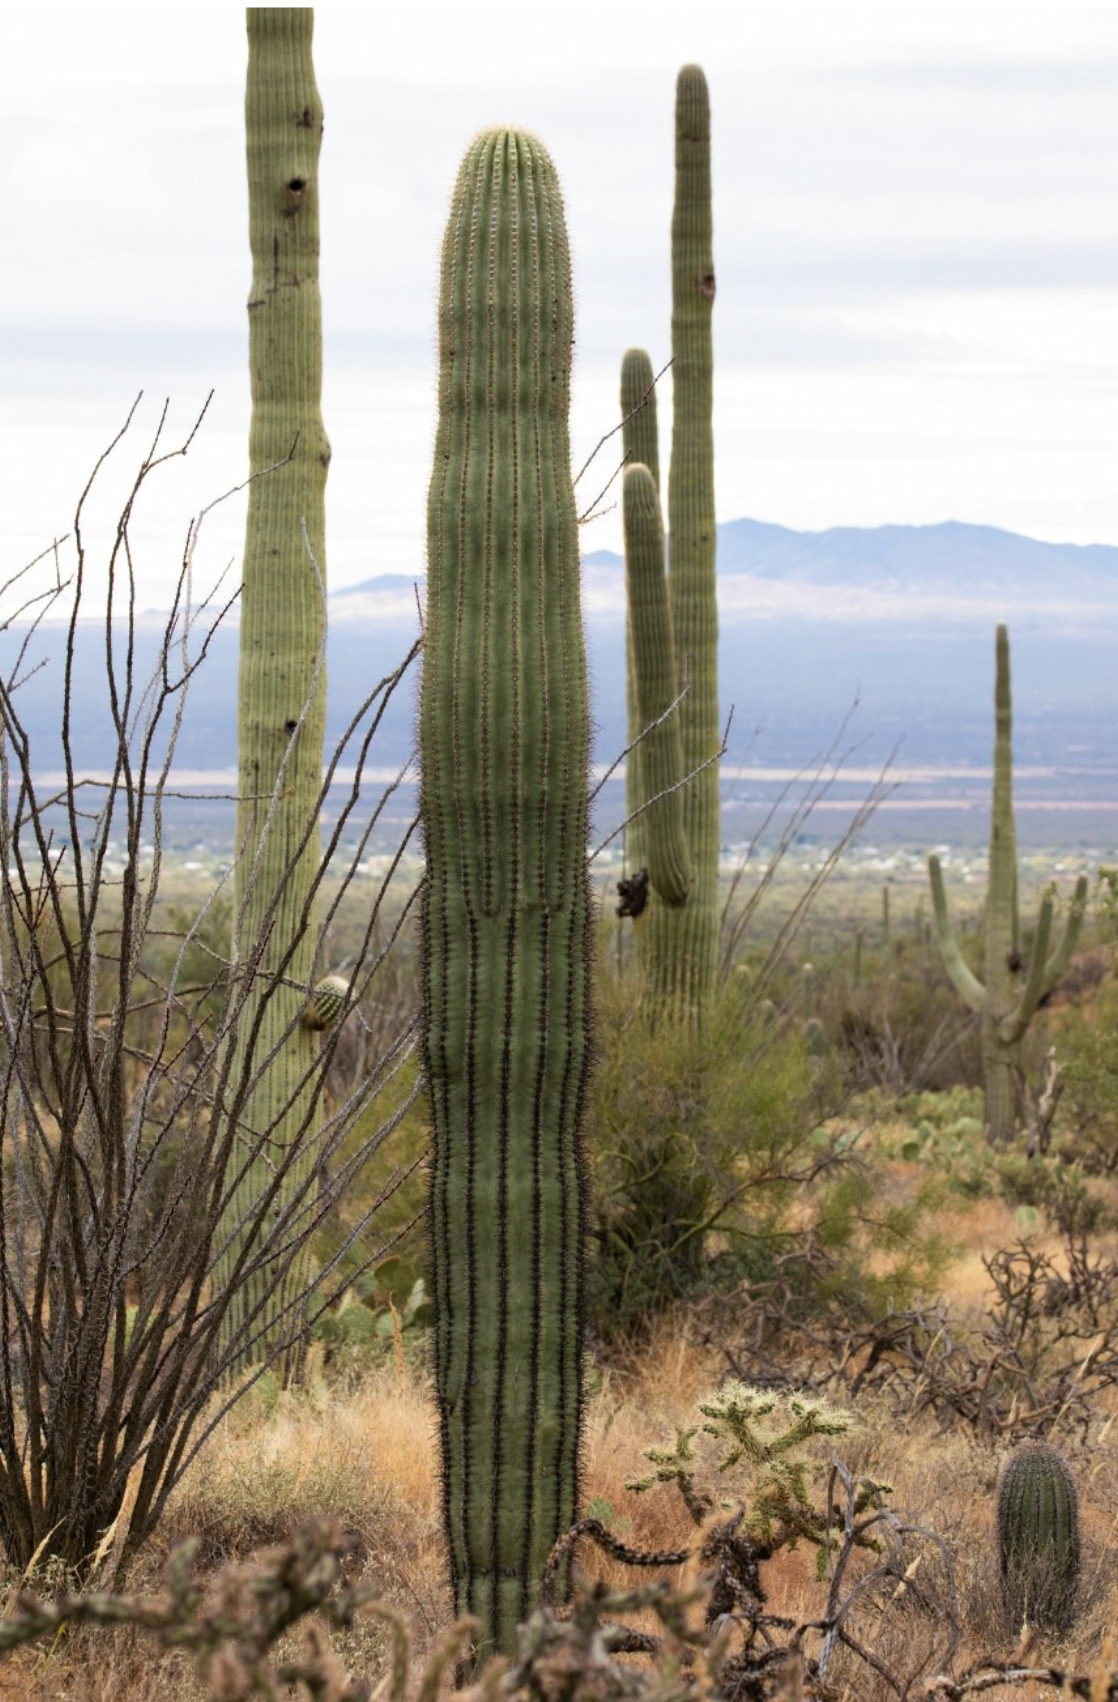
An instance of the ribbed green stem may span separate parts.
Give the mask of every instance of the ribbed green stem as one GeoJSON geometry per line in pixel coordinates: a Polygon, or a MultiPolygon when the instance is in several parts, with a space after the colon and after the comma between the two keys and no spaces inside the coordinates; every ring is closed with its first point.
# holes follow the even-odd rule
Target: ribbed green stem
{"type": "Polygon", "coordinates": [[[555,168],[534,137],[499,129],[476,139],[459,173],[443,248],[439,316],[439,421],[428,511],[428,608],[420,718],[422,816],[428,860],[424,907],[425,1051],[434,1126],[431,1233],[444,1508],[456,1609],[480,1619],[480,1652],[514,1649],[516,1626],[531,1609],[548,1552],[577,1513],[580,1423],[583,1200],[579,1129],[589,1056],[589,901],[586,869],[588,714],[568,425],[573,319],[567,236],[555,168]]]}
{"type": "Polygon", "coordinates": [[[998,1531],[1003,1589],[1008,1614],[1015,1632],[1026,1620],[1031,1626],[1063,1633],[1073,1624],[1081,1558],[1076,1485],[1065,1458],[1046,1443],[1025,1444],[1007,1461],[999,1484],[998,1531]]]}
{"type": "Polygon", "coordinates": [[[718,635],[715,542],[712,310],[715,292],[713,257],[709,98],[705,76],[698,66],[683,67],[677,80],[674,207],[672,226],[672,285],[673,425],[668,490],[670,596],[682,684],[689,688],[679,711],[684,769],[695,776],[684,791],[684,824],[696,876],[687,903],[676,909],[652,906],[647,925],[648,956],[659,1001],[687,1016],[698,1015],[714,988],[718,964],[720,809],[718,756],[720,737],[717,662],[718,635]]]}
{"type": "Polygon", "coordinates": [[[676,655],[665,572],[664,541],[658,494],[649,468],[636,462],[625,469],[623,489],[627,601],[632,658],[631,677],[636,683],[638,723],[645,732],[641,747],[642,802],[646,803],[645,859],[653,889],[664,903],[674,906],[685,902],[694,875],[683,827],[683,792],[679,789],[684,773],[678,709],[671,709],[677,697],[676,655]]]}
{"type": "MultiPolygon", "coordinates": [[[[620,388],[623,451],[626,466],[641,464],[648,468],[658,493],[660,484],[657,410],[653,368],[646,350],[634,348],[627,351],[622,362],[620,388]]],[[[647,829],[645,818],[638,813],[648,794],[643,781],[644,744],[640,737],[648,723],[642,720],[632,652],[632,614],[627,619],[627,744],[631,747],[626,762],[626,861],[630,874],[648,866],[647,829]]]]}
{"type": "MultiPolygon", "coordinates": [[[[252,1148],[259,1151],[233,1198],[221,1231],[228,1246],[216,1280],[229,1282],[245,1247],[240,1228],[275,1175],[276,1156],[313,1135],[314,1111],[308,1086],[320,1042],[299,1020],[312,974],[315,932],[310,896],[321,856],[316,823],[324,737],[325,485],[330,453],[320,410],[322,380],[318,165],[324,116],[312,69],[312,9],[250,8],[247,13],[249,51],[246,108],[252,286],[249,305],[251,387],[250,470],[274,468],[249,488],[241,612],[238,736],[237,860],[234,878],[237,959],[243,971],[255,955],[255,987],[240,1021],[230,1088],[253,1081],[240,1110],[241,1139],[232,1154],[235,1171],[252,1148]],[[267,1130],[272,1150],[259,1145],[267,1130]]],[[[237,1283],[228,1316],[232,1332],[256,1314],[266,1338],[290,1330],[292,1299],[302,1290],[303,1268],[297,1265],[278,1288],[267,1274],[237,1283]]],[[[277,1209],[301,1187],[310,1158],[291,1167],[277,1209]]]]}
{"type": "Polygon", "coordinates": [[[985,912],[984,981],[978,979],[964,961],[949,920],[939,857],[928,858],[937,937],[946,969],[962,998],[980,1017],[985,1091],[985,1119],[988,1139],[996,1143],[1010,1142],[1016,1132],[1021,1075],[1021,1041],[1040,1002],[1065,970],[1079,934],[1087,900],[1087,877],[1079,877],[1060,944],[1049,951],[1053,904],[1051,893],[1043,897],[1027,976],[1019,948],[1018,881],[1012,790],[1012,708],[1008,628],[999,624],[996,635],[995,726],[994,774],[989,851],[989,881],[985,912]]]}

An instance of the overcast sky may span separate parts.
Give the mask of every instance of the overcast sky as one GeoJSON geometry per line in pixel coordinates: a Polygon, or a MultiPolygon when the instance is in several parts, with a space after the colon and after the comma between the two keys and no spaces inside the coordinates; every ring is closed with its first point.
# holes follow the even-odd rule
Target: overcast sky
{"type": "MultiPolygon", "coordinates": [[[[616,418],[617,368],[625,346],[642,343],[658,365],[668,357],[672,110],[676,69],[695,59],[709,74],[714,126],[717,495],[720,519],[748,516],[801,529],[967,519],[1055,540],[1118,542],[1118,8],[1116,4],[753,0],[737,8],[574,1],[555,8],[414,1],[389,8],[329,4],[316,9],[315,63],[327,119],[321,170],[327,428],[334,447],[327,523],[331,585],[422,569],[424,501],[433,436],[434,273],[449,192],[464,148],[477,128],[506,121],[536,130],[554,155],[567,198],[578,306],[574,441],[577,464],[616,418]]],[[[244,22],[241,10],[197,3],[186,8],[25,8],[9,34],[0,204],[8,261],[0,273],[0,439],[5,477],[0,522],[6,576],[68,525],[83,477],[142,387],[150,409],[170,395],[173,437],[215,386],[212,412],[187,465],[170,468],[144,519],[142,593],[158,602],[190,512],[244,475],[248,412],[245,305],[249,274],[243,151],[244,22]]],[[[204,571],[238,555],[242,513],[235,502],[211,517],[204,571]]],[[[585,535],[586,548],[618,547],[620,522],[610,514],[585,535]]],[[[608,456],[583,481],[587,501],[613,468],[608,456]]]]}

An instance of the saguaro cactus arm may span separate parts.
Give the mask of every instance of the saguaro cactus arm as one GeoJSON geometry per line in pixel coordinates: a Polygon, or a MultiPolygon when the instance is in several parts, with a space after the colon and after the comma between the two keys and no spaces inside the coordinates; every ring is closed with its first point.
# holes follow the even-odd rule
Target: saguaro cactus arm
{"type": "Polygon", "coordinates": [[[644,349],[632,348],[626,351],[622,361],[620,387],[623,450],[626,465],[644,464],[648,469],[656,492],[660,487],[659,444],[655,379],[650,357],[644,349]]]}
{"type": "MultiPolygon", "coordinates": [[[[659,490],[659,448],[655,380],[648,352],[636,348],[628,350],[622,360],[620,388],[623,451],[626,465],[644,464],[649,470],[655,487],[659,490]]],[[[640,812],[649,794],[643,778],[644,744],[642,736],[648,723],[642,720],[632,645],[633,614],[628,610],[626,636],[627,655],[626,688],[628,754],[626,768],[626,853],[630,876],[647,866],[647,824],[640,812]]],[[[666,570],[662,559],[661,574],[666,570]]]]}
{"type": "Polygon", "coordinates": [[[965,962],[950,921],[941,865],[938,855],[929,855],[928,865],[937,939],[945,967],[956,989],[970,1009],[977,1013],[983,1010],[986,995],[984,987],[965,962]]]}
{"type": "Polygon", "coordinates": [[[424,1051],[435,1125],[430,1218],[444,1512],[456,1609],[479,1618],[481,1651],[513,1651],[555,1540],[576,1518],[581,1409],[583,1200],[578,1131],[589,1057],[589,896],[586,871],[588,714],[568,426],[573,314],[566,228],[555,168],[538,140],[519,132],[497,129],[476,138],[459,172],[442,252],[439,312],[439,419],[428,505],[428,615],[420,709],[421,809],[428,864],[424,903],[424,1051]]]}
{"type": "Polygon", "coordinates": [[[644,734],[641,744],[646,860],[652,886],[664,902],[673,906],[686,900],[694,874],[683,825],[682,795],[679,787],[684,775],[678,708],[673,709],[678,694],[675,649],[664,567],[664,543],[658,496],[650,470],[639,462],[626,468],[623,487],[626,574],[632,668],[636,686],[639,725],[644,734]]]}

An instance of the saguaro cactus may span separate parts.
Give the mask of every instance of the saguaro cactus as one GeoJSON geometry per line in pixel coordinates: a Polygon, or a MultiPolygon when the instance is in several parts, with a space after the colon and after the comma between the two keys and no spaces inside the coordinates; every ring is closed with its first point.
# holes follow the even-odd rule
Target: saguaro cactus
{"type": "Polygon", "coordinates": [[[1059,1633],[1068,1630],[1074,1618],[1080,1566],[1077,1489],[1066,1459],[1047,1443],[1035,1442],[1023,1445],[1006,1462],[999,1484],[997,1518],[1002,1584],[1007,1614],[1015,1632],[1025,1623],[1059,1633]]]}
{"type": "MultiPolygon", "coordinates": [[[[672,228],[672,284],[673,424],[668,486],[669,552],[668,584],[675,648],[673,697],[687,687],[678,711],[682,776],[692,775],[682,792],[682,818],[693,875],[685,899],[662,892],[641,924],[643,952],[657,999],[684,1016],[695,1017],[714,988],[718,961],[720,807],[718,757],[720,738],[717,668],[717,597],[715,563],[712,310],[714,295],[709,97],[702,69],[689,64],[678,73],[676,106],[675,195],[672,228]]],[[[648,818],[641,847],[651,871],[655,859],[650,842],[659,824],[648,818]]],[[[643,752],[636,769],[644,800],[655,794],[645,786],[643,752]]],[[[631,650],[631,665],[639,670],[640,658],[631,650]]],[[[644,689],[638,685],[634,701],[641,703],[644,689]]],[[[625,361],[636,371],[632,350],[625,361]]],[[[623,409],[627,393],[623,369],[623,409]]]]}
{"type": "MultiPolygon", "coordinates": [[[[238,1027],[230,1091],[240,1132],[228,1173],[237,1177],[221,1232],[225,1248],[216,1277],[231,1288],[229,1330],[249,1325],[263,1352],[278,1332],[291,1335],[293,1299],[303,1285],[298,1263],[277,1287],[273,1272],[247,1276],[253,1256],[239,1232],[251,1201],[275,1182],[277,1153],[312,1144],[314,1111],[310,1082],[319,1040],[301,1017],[314,968],[313,892],[320,859],[317,825],[325,720],[325,485],[330,454],[320,409],[322,379],[318,167],[324,117],[312,63],[312,9],[249,8],[246,115],[252,284],[249,307],[251,385],[250,470],[267,473],[250,484],[243,571],[238,712],[237,860],[234,877],[235,948],[241,973],[251,973],[260,996],[249,994],[238,1027]]],[[[301,1160],[286,1166],[276,1210],[295,1199],[306,1172],[301,1160]]]]}
{"type": "Polygon", "coordinates": [[[559,187],[551,160],[536,138],[497,129],[477,137],[460,168],[442,251],[439,315],[439,419],[428,511],[428,611],[420,712],[421,806],[427,861],[423,915],[425,1050],[434,1128],[430,1221],[443,1496],[456,1608],[480,1620],[480,1651],[514,1648],[516,1626],[530,1610],[550,1547],[576,1516],[581,1405],[583,1188],[578,1132],[589,1056],[588,965],[590,915],[586,865],[588,712],[568,423],[573,317],[568,245],[559,187]]]}
{"type": "Polygon", "coordinates": [[[1077,940],[1087,900],[1088,878],[1080,875],[1059,945],[1050,950],[1055,896],[1050,888],[1043,896],[1027,974],[1021,950],[1018,910],[1018,880],[1012,792],[1012,715],[1009,642],[1006,625],[996,627],[995,741],[988,884],[985,914],[984,981],[980,982],[965,962],[950,924],[940,860],[934,853],[928,860],[937,935],[945,967],[962,998],[980,1017],[987,1135],[992,1142],[1010,1142],[1016,1129],[1021,1077],[1021,1042],[1040,1002],[1065,970],[1077,940]]]}

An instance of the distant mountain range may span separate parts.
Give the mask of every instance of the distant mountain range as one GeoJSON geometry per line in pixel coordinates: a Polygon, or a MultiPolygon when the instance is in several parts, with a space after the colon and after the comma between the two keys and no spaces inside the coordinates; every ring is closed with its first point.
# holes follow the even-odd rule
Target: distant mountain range
{"type": "MultiPolygon", "coordinates": [[[[800,532],[743,518],[718,526],[722,698],[737,711],[730,753],[757,763],[801,765],[829,743],[856,696],[861,701],[853,730],[870,762],[899,744],[903,761],[986,763],[990,751],[994,624],[1005,619],[1011,628],[1018,760],[1059,765],[1074,751],[1104,774],[1114,771],[1118,709],[1118,547],[1045,543],[992,528],[956,523],[800,532]]],[[[393,574],[339,590],[329,598],[329,736],[336,739],[364,693],[397,664],[418,631],[416,579],[393,574]]],[[[624,577],[621,557],[601,550],[584,558],[584,591],[598,760],[607,760],[624,745],[624,577]]],[[[191,699],[178,751],[184,769],[227,770],[235,764],[236,622],[218,634],[191,699]]],[[[79,765],[103,767],[107,738],[102,635],[91,630],[80,643],[74,686],[74,749],[79,765]]],[[[19,697],[43,770],[56,767],[59,723],[58,665],[28,676],[19,697]]],[[[414,736],[414,689],[404,689],[387,714],[374,761],[388,768],[404,758],[414,736]]],[[[144,675],[155,662],[159,622],[153,615],[142,620],[137,668],[144,675]]],[[[36,637],[33,655],[50,654],[57,665],[64,628],[47,625],[36,637]]]]}

